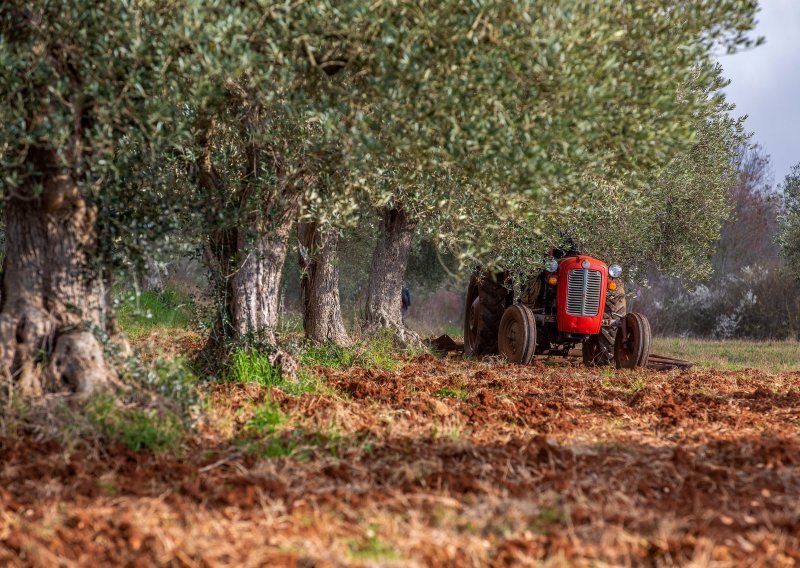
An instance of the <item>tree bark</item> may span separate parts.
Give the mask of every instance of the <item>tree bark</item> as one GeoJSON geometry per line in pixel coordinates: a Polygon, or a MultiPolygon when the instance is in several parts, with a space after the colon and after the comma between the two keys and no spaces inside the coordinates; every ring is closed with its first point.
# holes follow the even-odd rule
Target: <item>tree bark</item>
{"type": "Polygon", "coordinates": [[[303,294],[304,318],[304,330],[307,338],[317,343],[333,343],[342,347],[349,347],[352,343],[346,331],[342,316],[339,289],[339,273],[337,263],[338,233],[332,229],[323,232],[316,223],[301,223],[298,227],[298,238],[300,245],[299,262],[302,273],[301,287],[303,294]]]}
{"type": "Polygon", "coordinates": [[[269,231],[262,230],[255,224],[250,232],[245,229],[218,231],[209,237],[206,257],[209,262],[218,297],[220,311],[214,340],[248,341],[253,339],[275,345],[279,314],[280,282],[288,247],[288,234],[292,225],[290,220],[269,231]]]}
{"type": "Polygon", "coordinates": [[[96,210],[87,204],[70,172],[58,169],[53,151],[32,150],[29,157],[36,175],[28,187],[19,187],[6,202],[6,246],[2,275],[2,293],[0,297],[0,372],[10,388],[28,395],[62,392],[86,394],[116,384],[116,374],[105,358],[103,346],[93,331],[110,332],[111,322],[109,289],[95,257],[97,251],[96,210]],[[38,195],[32,187],[41,182],[42,191],[38,195]]]}
{"type": "Polygon", "coordinates": [[[167,264],[152,258],[146,258],[144,264],[141,274],[142,290],[162,294],[165,290],[165,286],[168,275],[168,269],[167,264]]]}
{"type": "Polygon", "coordinates": [[[394,330],[398,343],[405,346],[419,342],[417,335],[405,329],[401,316],[402,288],[409,257],[411,243],[416,224],[402,208],[384,208],[380,211],[381,217],[378,239],[373,254],[366,295],[365,318],[364,329],[368,332],[383,328],[394,330]]]}
{"type": "Polygon", "coordinates": [[[235,337],[240,338],[255,336],[272,344],[276,344],[275,331],[277,330],[281,275],[287,253],[288,235],[291,226],[291,222],[275,228],[271,231],[264,231],[255,226],[252,231],[238,231],[237,255],[241,260],[239,266],[232,277],[232,295],[231,300],[232,321],[235,337]]]}

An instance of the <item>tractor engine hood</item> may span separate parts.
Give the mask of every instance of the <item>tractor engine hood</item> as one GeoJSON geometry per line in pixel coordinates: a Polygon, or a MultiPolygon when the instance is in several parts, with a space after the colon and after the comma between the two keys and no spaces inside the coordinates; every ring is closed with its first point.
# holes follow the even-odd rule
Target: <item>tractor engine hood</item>
{"type": "Polygon", "coordinates": [[[595,258],[583,255],[564,258],[559,261],[556,320],[558,330],[565,333],[582,334],[599,334],[602,323],[608,283],[608,266],[595,258]]]}

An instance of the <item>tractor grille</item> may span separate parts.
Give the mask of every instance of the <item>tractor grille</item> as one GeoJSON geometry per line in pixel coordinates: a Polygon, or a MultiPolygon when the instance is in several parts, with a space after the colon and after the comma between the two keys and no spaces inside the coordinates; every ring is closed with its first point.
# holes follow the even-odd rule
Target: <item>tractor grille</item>
{"type": "Polygon", "coordinates": [[[570,315],[579,316],[587,316],[594,317],[599,313],[602,284],[602,276],[601,272],[597,270],[581,269],[573,269],[568,273],[567,292],[567,300],[566,313],[570,315]]]}

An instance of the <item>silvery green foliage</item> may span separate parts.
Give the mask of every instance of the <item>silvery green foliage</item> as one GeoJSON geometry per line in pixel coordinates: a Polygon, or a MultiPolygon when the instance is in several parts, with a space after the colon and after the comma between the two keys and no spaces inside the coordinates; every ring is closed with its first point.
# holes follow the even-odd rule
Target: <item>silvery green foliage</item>
{"type": "Polygon", "coordinates": [[[711,268],[710,259],[722,225],[730,211],[728,188],[735,180],[739,147],[747,139],[740,122],[727,116],[728,106],[717,97],[715,106],[707,116],[696,124],[694,142],[674,155],[663,166],[652,171],[646,184],[641,187],[594,178],[589,179],[583,200],[570,204],[557,199],[544,205],[539,211],[534,210],[535,203],[521,209],[517,221],[506,221],[486,214],[477,216],[477,223],[489,219],[492,224],[492,246],[484,257],[511,271],[522,281],[541,270],[542,263],[551,246],[563,246],[571,238],[580,251],[623,266],[625,279],[643,281],[647,270],[654,267],[663,274],[697,279],[709,275],[711,268]]]}
{"type": "MultiPolygon", "coordinates": [[[[680,91],[691,74],[700,86],[716,85],[718,78],[710,57],[710,47],[718,41],[731,48],[748,42],[743,34],[751,25],[753,3],[735,2],[621,3],[612,1],[532,2],[423,2],[421,6],[378,2],[370,17],[384,18],[381,34],[372,43],[368,57],[374,70],[367,78],[367,97],[357,118],[363,127],[361,143],[373,152],[357,152],[355,156],[368,160],[379,179],[385,179],[385,199],[414,204],[417,190],[431,190],[443,198],[468,191],[493,194],[498,208],[510,201],[547,198],[551,193],[564,194],[567,186],[575,195],[564,195],[566,201],[575,202],[586,185],[586,171],[612,181],[640,182],[637,175],[670,158],[672,150],[693,137],[692,119],[707,103],[703,89],[680,91]]],[[[418,200],[432,208],[442,205],[425,198],[418,200]]]]}
{"type": "MultiPolygon", "coordinates": [[[[287,144],[294,155],[309,156],[321,172],[336,172],[327,184],[308,189],[307,204],[313,216],[334,218],[354,211],[356,200],[403,205],[436,227],[460,222],[470,201],[481,201],[507,218],[525,207],[558,211],[588,205],[594,179],[615,186],[646,187],[656,169],[694,138],[694,119],[709,102],[704,88],[682,89],[691,74],[699,85],[710,87],[719,79],[710,59],[714,45],[730,50],[753,43],[746,37],[753,24],[756,0],[683,0],[666,2],[462,0],[323,0],[291,3],[178,0],[163,2],[152,0],[6,0],[0,6],[0,163],[3,195],[10,195],[36,176],[26,158],[31,147],[53,147],[88,197],[100,206],[100,227],[110,255],[136,255],[149,237],[172,231],[176,214],[194,208],[178,181],[191,166],[198,118],[220,114],[233,82],[270,111],[273,120],[249,142],[287,144]],[[174,160],[180,165],[168,176],[160,162],[174,160]]],[[[462,242],[477,241],[475,233],[451,233],[462,242]]]]}

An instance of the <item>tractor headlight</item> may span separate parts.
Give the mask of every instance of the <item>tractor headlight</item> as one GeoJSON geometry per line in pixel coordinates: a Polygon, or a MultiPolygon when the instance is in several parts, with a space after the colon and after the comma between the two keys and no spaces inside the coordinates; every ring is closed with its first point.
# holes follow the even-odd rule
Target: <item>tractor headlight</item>
{"type": "Polygon", "coordinates": [[[545,264],[545,270],[548,272],[556,272],[558,269],[558,261],[555,259],[549,259],[545,264]]]}
{"type": "Polygon", "coordinates": [[[608,269],[608,274],[613,278],[617,278],[621,276],[622,272],[622,268],[620,265],[616,264],[612,264],[608,269]]]}

